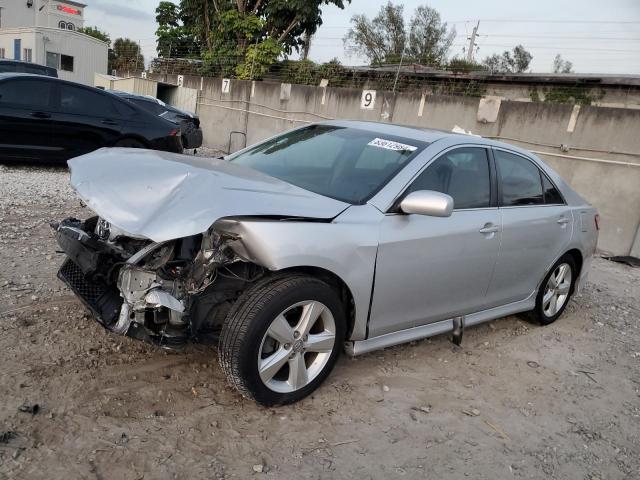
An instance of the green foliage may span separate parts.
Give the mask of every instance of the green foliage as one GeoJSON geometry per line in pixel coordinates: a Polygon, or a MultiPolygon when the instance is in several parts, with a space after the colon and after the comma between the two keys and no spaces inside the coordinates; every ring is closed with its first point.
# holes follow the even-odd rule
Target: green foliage
{"type": "Polygon", "coordinates": [[[589,105],[601,99],[604,95],[603,91],[588,89],[582,86],[574,85],[576,86],[559,86],[548,89],[544,94],[544,103],[561,103],[585,105],[589,105]]]}
{"type": "Polygon", "coordinates": [[[113,69],[121,71],[126,70],[134,71],[144,69],[144,58],[140,51],[138,43],[128,38],[119,38],[114,41],[113,48],[113,53],[110,61],[109,70],[113,69]]]}
{"type": "Polygon", "coordinates": [[[351,18],[352,27],[344,38],[344,42],[350,52],[367,57],[373,65],[397,63],[403,58],[406,63],[413,62],[419,62],[427,65],[438,66],[445,62],[449,50],[455,37],[455,28],[450,29],[441,20],[440,14],[434,9],[425,5],[417,7],[409,23],[409,36],[405,25],[403,5],[396,5],[389,2],[380,8],[379,12],[371,21],[364,15],[356,15],[351,18]]]}
{"type": "Polygon", "coordinates": [[[533,57],[522,45],[517,45],[511,52],[505,51],[501,54],[496,54],[489,56],[484,59],[483,64],[490,73],[521,73],[527,70],[533,57]]]}
{"type": "Polygon", "coordinates": [[[104,42],[111,48],[111,39],[109,35],[105,32],[100,31],[97,27],[87,26],[89,27],[79,28],[78,32],[88,35],[104,42]]]}
{"type": "Polygon", "coordinates": [[[445,68],[450,71],[457,73],[467,73],[475,71],[482,71],[487,70],[485,66],[479,63],[462,58],[455,57],[449,61],[445,68]]]}
{"type": "Polygon", "coordinates": [[[180,0],[179,6],[167,1],[162,1],[156,10],[158,46],[158,54],[162,56],[196,58],[204,60],[201,73],[230,76],[237,75],[243,78],[261,78],[266,72],[268,64],[276,61],[282,54],[287,55],[304,47],[306,38],[314,34],[322,22],[320,5],[334,5],[344,9],[344,0],[180,0]]]}
{"type": "Polygon", "coordinates": [[[570,61],[562,59],[561,55],[557,54],[553,62],[553,73],[573,73],[572,69],[573,65],[570,61]]]}
{"type": "Polygon", "coordinates": [[[281,44],[272,38],[268,38],[262,42],[249,46],[243,62],[236,67],[235,72],[238,78],[249,80],[262,79],[268,70],[270,65],[276,62],[282,51],[281,44]]]}
{"type": "Polygon", "coordinates": [[[192,25],[186,22],[182,12],[177,5],[168,1],[161,1],[159,5],[156,9],[156,23],[159,25],[156,31],[157,43],[157,51],[159,56],[167,58],[190,58],[199,57],[201,49],[201,42],[193,32],[192,25]]]}

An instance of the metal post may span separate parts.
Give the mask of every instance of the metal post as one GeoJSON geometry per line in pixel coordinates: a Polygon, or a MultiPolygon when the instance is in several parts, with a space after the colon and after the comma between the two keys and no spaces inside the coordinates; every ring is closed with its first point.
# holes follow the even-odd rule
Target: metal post
{"type": "Polygon", "coordinates": [[[401,56],[400,62],[396,74],[393,87],[393,93],[395,93],[396,87],[398,81],[399,75],[403,60],[405,51],[403,50],[401,56]]]}

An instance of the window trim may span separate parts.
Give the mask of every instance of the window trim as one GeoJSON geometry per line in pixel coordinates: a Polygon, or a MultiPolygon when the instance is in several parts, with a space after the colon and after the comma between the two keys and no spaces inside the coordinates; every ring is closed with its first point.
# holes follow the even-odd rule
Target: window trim
{"type": "Polygon", "coordinates": [[[518,152],[505,148],[492,146],[491,148],[495,166],[497,185],[497,191],[498,207],[507,209],[516,208],[546,207],[559,206],[566,206],[567,204],[566,200],[562,192],[542,168],[531,158],[518,152]],[[541,179],[543,174],[556,190],[564,203],[559,203],[547,204],[547,203],[527,205],[504,205],[503,199],[502,182],[499,172],[499,167],[494,155],[494,151],[501,151],[521,157],[531,163],[538,170],[540,179],[540,184],[543,195],[543,201],[545,201],[543,180],[541,179]]]}
{"type": "Polygon", "coordinates": [[[445,155],[455,150],[467,148],[475,148],[484,149],[486,153],[489,170],[490,186],[490,204],[486,207],[481,207],[458,209],[455,208],[455,202],[453,212],[463,211],[490,210],[498,209],[497,173],[494,164],[493,153],[490,146],[478,144],[458,144],[450,147],[440,152],[429,160],[407,183],[401,190],[401,193],[396,196],[391,205],[384,214],[405,214],[399,210],[400,203],[406,196],[408,190],[418,177],[436,161],[445,155]]]}

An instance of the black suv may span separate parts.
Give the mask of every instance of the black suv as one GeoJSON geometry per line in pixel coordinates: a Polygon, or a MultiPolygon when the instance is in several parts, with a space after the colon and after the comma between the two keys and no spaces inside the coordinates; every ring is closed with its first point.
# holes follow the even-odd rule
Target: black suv
{"type": "Polygon", "coordinates": [[[45,76],[5,73],[0,75],[0,160],[44,160],[49,161],[66,160],[92,151],[102,147],[123,147],[146,148],[182,153],[183,148],[179,128],[176,124],[154,115],[135,105],[96,88],[45,76]]]}
{"type": "Polygon", "coordinates": [[[43,75],[57,78],[58,74],[55,68],[32,63],[6,59],[0,59],[0,73],[25,73],[30,74],[43,75]]]}

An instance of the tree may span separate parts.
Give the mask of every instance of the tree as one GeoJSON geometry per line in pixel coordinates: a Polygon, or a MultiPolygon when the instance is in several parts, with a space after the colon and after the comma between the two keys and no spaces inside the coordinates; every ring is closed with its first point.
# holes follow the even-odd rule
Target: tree
{"type": "Polygon", "coordinates": [[[101,31],[96,27],[88,26],[89,27],[79,28],[78,32],[88,35],[104,42],[111,48],[111,40],[110,36],[106,33],[101,31]]]}
{"type": "Polygon", "coordinates": [[[144,69],[144,58],[140,51],[139,44],[129,38],[117,38],[113,45],[113,57],[110,63],[110,69],[121,70],[137,70],[144,69]]]}
{"type": "Polygon", "coordinates": [[[201,48],[201,44],[200,40],[194,32],[193,22],[187,11],[183,11],[174,3],[167,1],[161,1],[156,10],[156,20],[158,27],[156,31],[157,43],[157,51],[159,56],[167,58],[188,58],[199,57],[201,48]]]}
{"type": "Polygon", "coordinates": [[[344,38],[344,43],[351,52],[367,57],[372,64],[392,63],[400,61],[406,42],[406,33],[403,16],[404,7],[400,5],[394,5],[390,2],[382,6],[377,16],[370,20],[364,15],[354,15],[351,20],[352,27],[344,38]]]}
{"type": "Polygon", "coordinates": [[[269,62],[274,63],[282,54],[287,55],[304,47],[306,38],[310,38],[321,24],[321,6],[330,4],[344,9],[344,0],[181,0],[179,6],[172,6],[171,2],[162,2],[156,10],[158,26],[158,54],[163,55],[184,52],[194,56],[199,56],[204,60],[208,73],[236,74],[246,78],[260,78],[269,62]],[[178,46],[176,52],[173,46],[174,41],[178,46]]]}
{"type": "Polygon", "coordinates": [[[456,34],[455,28],[448,30],[446,22],[442,23],[440,15],[438,11],[426,5],[417,7],[410,23],[409,48],[408,48],[410,55],[420,63],[428,65],[440,65],[446,62],[448,52],[455,38],[456,34]]]}
{"type": "Polygon", "coordinates": [[[554,59],[553,64],[553,73],[573,73],[572,69],[573,65],[571,61],[566,60],[562,59],[561,55],[557,54],[554,59]]]}
{"type": "Polygon", "coordinates": [[[455,29],[449,30],[446,23],[442,23],[440,15],[436,10],[426,5],[417,7],[409,23],[409,33],[407,37],[403,6],[389,2],[380,8],[379,12],[371,21],[364,15],[356,15],[351,18],[352,27],[344,38],[344,43],[349,51],[364,56],[373,64],[398,63],[404,54],[407,61],[420,62],[425,64],[438,66],[446,61],[447,55],[455,36],[455,29]]]}
{"type": "Polygon", "coordinates": [[[533,57],[522,45],[518,45],[513,48],[512,52],[504,51],[501,55],[495,54],[484,59],[483,64],[491,73],[520,73],[526,71],[533,57]]]}

